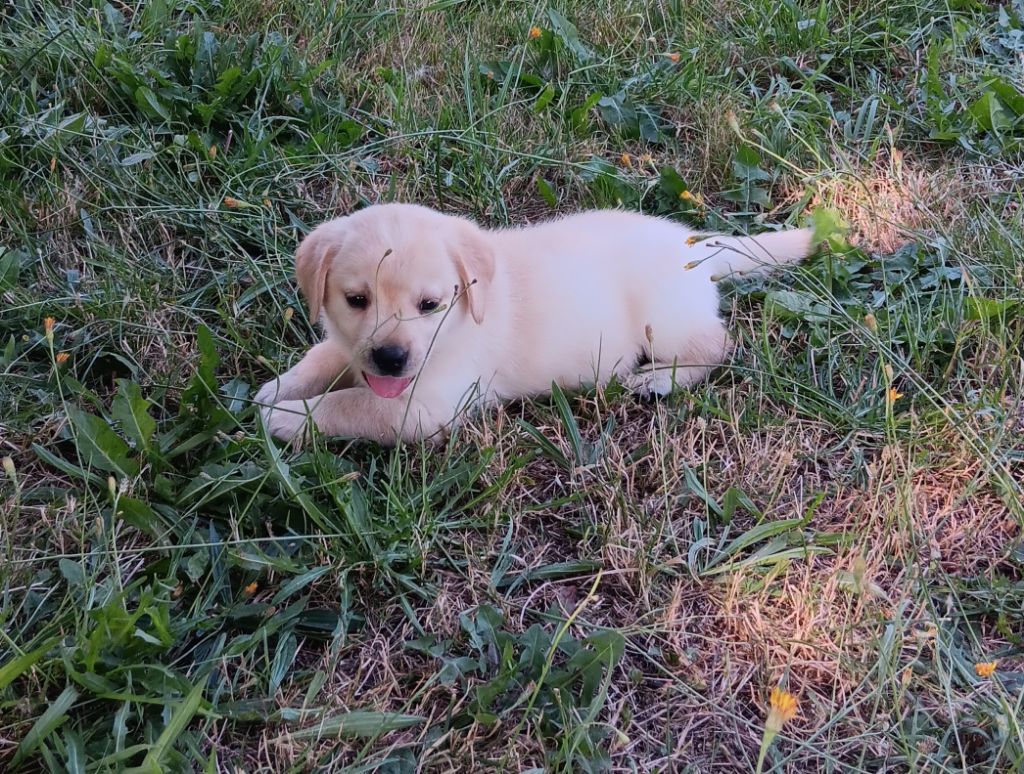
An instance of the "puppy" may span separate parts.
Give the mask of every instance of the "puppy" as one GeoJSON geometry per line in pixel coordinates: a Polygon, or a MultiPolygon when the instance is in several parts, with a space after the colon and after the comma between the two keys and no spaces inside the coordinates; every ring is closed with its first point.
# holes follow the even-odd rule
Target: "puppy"
{"type": "Polygon", "coordinates": [[[466,407],[545,393],[553,382],[566,389],[607,382],[612,376],[636,393],[665,395],[678,385],[692,385],[723,361],[729,341],[719,310],[717,280],[729,274],[799,261],[812,250],[811,230],[791,230],[750,237],[702,237],[669,220],[622,211],[593,211],[519,229],[485,230],[467,220],[408,203],[376,205],[319,226],[298,246],[295,273],[313,320],[320,319],[327,336],[290,370],[264,385],[254,397],[272,435],[299,443],[308,435],[310,419],[323,434],[390,442],[438,437],[466,407]]]}

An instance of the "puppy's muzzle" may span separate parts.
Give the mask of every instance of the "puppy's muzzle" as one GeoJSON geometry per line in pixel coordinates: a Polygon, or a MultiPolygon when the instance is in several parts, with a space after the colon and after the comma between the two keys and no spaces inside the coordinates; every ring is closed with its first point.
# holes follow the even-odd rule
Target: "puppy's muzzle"
{"type": "Polygon", "coordinates": [[[402,374],[407,364],[409,357],[408,349],[394,345],[387,345],[371,349],[370,360],[381,375],[388,376],[398,376],[402,374]]]}

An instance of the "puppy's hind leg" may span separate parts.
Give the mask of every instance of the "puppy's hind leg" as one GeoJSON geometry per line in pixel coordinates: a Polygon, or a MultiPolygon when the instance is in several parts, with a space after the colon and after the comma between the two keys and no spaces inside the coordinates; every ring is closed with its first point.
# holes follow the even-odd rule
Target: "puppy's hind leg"
{"type": "Polygon", "coordinates": [[[667,396],[676,388],[690,386],[699,382],[723,362],[730,347],[730,341],[724,325],[719,320],[715,324],[700,332],[692,332],[666,341],[664,337],[652,341],[646,354],[650,360],[622,378],[621,382],[625,388],[642,397],[667,396]]]}

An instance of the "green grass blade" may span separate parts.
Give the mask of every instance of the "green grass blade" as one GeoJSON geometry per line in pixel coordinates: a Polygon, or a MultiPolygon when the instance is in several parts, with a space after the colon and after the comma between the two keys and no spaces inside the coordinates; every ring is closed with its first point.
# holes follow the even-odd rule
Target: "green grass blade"
{"type": "Polygon", "coordinates": [[[16,766],[25,760],[27,756],[31,755],[48,736],[67,719],[67,714],[79,697],[78,690],[72,686],[68,686],[47,708],[45,712],[38,718],[22,740],[12,761],[12,765],[16,766]]]}
{"type": "Polygon", "coordinates": [[[14,680],[34,665],[49,649],[52,644],[47,644],[35,650],[21,655],[9,661],[0,667],[0,692],[14,680]]]}
{"type": "Polygon", "coordinates": [[[142,764],[137,770],[140,774],[144,772],[157,774],[163,771],[161,764],[171,747],[192,720],[199,708],[205,687],[203,683],[199,682],[173,711],[171,718],[162,732],[147,754],[142,764]]]}
{"type": "Polygon", "coordinates": [[[564,392],[556,383],[552,383],[552,396],[563,427],[567,433],[571,449],[572,449],[576,465],[583,465],[586,461],[586,453],[578,422],[571,408],[564,392]]]}
{"type": "Polygon", "coordinates": [[[327,739],[341,737],[376,737],[388,732],[412,727],[423,723],[427,718],[417,715],[368,711],[353,711],[347,713],[326,718],[315,725],[289,733],[288,738],[295,739],[327,739]]]}

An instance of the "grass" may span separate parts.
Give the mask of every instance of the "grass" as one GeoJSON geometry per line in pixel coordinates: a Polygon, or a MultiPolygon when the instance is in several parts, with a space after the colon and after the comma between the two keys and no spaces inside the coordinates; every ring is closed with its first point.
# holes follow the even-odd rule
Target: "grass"
{"type": "Polygon", "coordinates": [[[754,771],[774,687],[796,695],[800,710],[767,749],[763,771],[1019,771],[1024,764],[1024,548],[1024,416],[1023,5],[913,0],[876,4],[790,1],[531,3],[208,0],[131,2],[12,0],[0,14],[0,455],[5,459],[0,494],[0,766],[7,770],[595,770],[754,771]],[[323,219],[378,200],[415,200],[502,226],[596,205],[635,208],[733,232],[841,213],[850,228],[804,267],[780,277],[737,281],[722,298],[738,351],[709,383],[651,405],[609,389],[514,404],[473,421],[439,452],[322,439],[296,454],[268,440],[248,400],[255,387],[295,360],[315,337],[290,276],[298,237],[323,219]]]}

